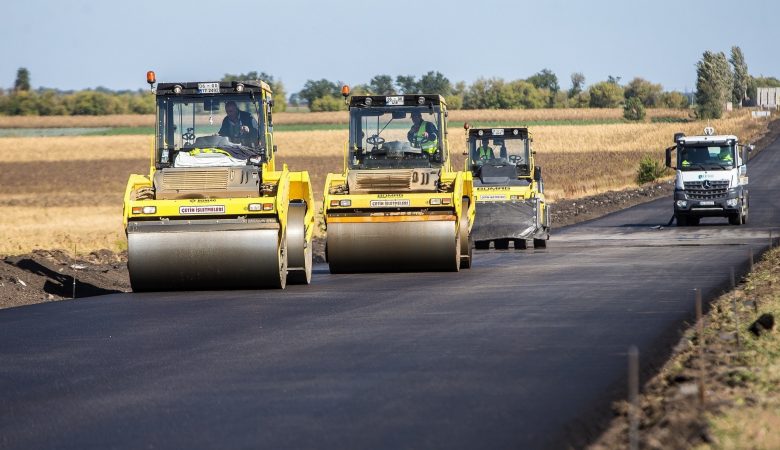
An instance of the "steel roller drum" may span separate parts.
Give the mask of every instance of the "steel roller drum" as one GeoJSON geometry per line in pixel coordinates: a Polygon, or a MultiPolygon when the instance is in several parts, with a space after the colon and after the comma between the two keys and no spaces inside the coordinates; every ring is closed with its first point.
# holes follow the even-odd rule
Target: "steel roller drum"
{"type": "Polygon", "coordinates": [[[327,257],[331,273],[378,272],[447,271],[458,271],[460,264],[460,244],[455,220],[444,220],[430,221],[370,222],[329,221],[327,228],[327,257]]]}
{"type": "Polygon", "coordinates": [[[286,250],[280,250],[279,224],[265,225],[259,229],[256,224],[225,224],[211,225],[141,226],[128,226],[128,268],[131,285],[134,291],[150,291],[271,287],[284,288],[286,279],[286,250]]]}
{"type": "Polygon", "coordinates": [[[533,200],[526,201],[502,202],[477,202],[475,221],[472,230],[472,236],[475,241],[489,240],[506,238],[523,239],[531,239],[541,230],[533,200]]]}

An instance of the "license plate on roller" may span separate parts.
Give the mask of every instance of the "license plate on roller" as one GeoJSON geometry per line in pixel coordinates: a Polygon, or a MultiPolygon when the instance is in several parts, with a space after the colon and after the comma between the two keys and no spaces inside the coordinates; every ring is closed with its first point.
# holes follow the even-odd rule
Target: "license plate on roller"
{"type": "Polygon", "coordinates": [[[198,83],[198,93],[220,93],[219,83],[198,83]]]}

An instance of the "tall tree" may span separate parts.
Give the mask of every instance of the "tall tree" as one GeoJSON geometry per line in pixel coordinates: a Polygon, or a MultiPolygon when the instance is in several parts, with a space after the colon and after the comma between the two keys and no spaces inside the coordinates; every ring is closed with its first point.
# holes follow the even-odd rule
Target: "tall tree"
{"type": "Polygon", "coordinates": [[[560,88],[556,74],[550,69],[545,68],[530,77],[526,81],[532,84],[536,89],[547,89],[549,93],[548,102],[548,106],[554,106],[555,97],[560,88]]]}
{"type": "Polygon", "coordinates": [[[411,94],[415,93],[419,90],[418,86],[419,86],[414,75],[398,75],[395,82],[398,87],[400,92],[404,94],[411,94]]]}
{"type": "Polygon", "coordinates": [[[742,102],[746,99],[750,76],[748,73],[748,68],[743,54],[739,46],[732,46],[731,53],[729,61],[733,68],[732,102],[733,102],[734,106],[742,106],[742,102]]]}
{"type": "Polygon", "coordinates": [[[368,85],[369,89],[373,95],[394,95],[395,91],[392,77],[389,75],[375,75],[370,81],[368,85]]]}
{"type": "Polygon", "coordinates": [[[635,97],[639,99],[645,107],[653,107],[658,106],[663,89],[662,85],[652,83],[640,77],[636,77],[626,85],[624,95],[627,100],[635,97]]]}
{"type": "Polygon", "coordinates": [[[28,91],[31,89],[30,80],[30,74],[27,68],[22,67],[18,69],[14,86],[14,91],[28,91]]]}
{"type": "Polygon", "coordinates": [[[299,97],[305,100],[310,108],[313,104],[314,100],[325,97],[338,97],[340,94],[340,88],[338,84],[325,79],[319,80],[307,80],[303,88],[299,93],[299,97]]]}
{"type": "Polygon", "coordinates": [[[452,90],[452,86],[450,81],[444,75],[437,71],[430,71],[423,75],[417,84],[418,89],[420,93],[435,94],[446,96],[450,94],[452,90]]]}
{"type": "Polygon", "coordinates": [[[590,96],[590,106],[596,108],[614,108],[620,106],[620,105],[624,98],[623,88],[615,82],[607,80],[597,83],[591,86],[589,90],[590,96]]]}
{"type": "Polygon", "coordinates": [[[701,59],[697,64],[697,89],[696,94],[697,112],[700,118],[721,118],[725,102],[731,100],[731,95],[733,82],[728,60],[723,52],[714,53],[710,51],[705,51],[701,59]]]}
{"type": "Polygon", "coordinates": [[[572,98],[576,96],[583,91],[585,80],[585,75],[579,72],[571,73],[571,82],[572,86],[568,92],[568,98],[572,98]]]}

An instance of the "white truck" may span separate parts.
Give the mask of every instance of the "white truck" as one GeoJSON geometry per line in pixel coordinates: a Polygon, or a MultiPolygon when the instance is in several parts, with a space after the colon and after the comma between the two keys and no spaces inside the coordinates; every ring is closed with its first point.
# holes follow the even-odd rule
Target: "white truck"
{"type": "Polygon", "coordinates": [[[741,225],[747,223],[749,200],[747,168],[748,154],[754,147],[749,144],[743,146],[735,135],[716,135],[713,127],[706,127],[702,136],[687,136],[683,133],[676,133],[674,137],[675,145],[666,149],[666,165],[676,170],[674,198],[674,214],[678,226],[693,226],[698,225],[702,217],[727,217],[731,225],[741,225]],[[672,165],[672,154],[676,150],[676,163],[672,165]]]}

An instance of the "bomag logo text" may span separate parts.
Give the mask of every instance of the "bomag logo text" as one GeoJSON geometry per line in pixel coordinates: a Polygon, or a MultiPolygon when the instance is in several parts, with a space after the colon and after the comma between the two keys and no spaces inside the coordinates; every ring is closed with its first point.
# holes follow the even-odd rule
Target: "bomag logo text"
{"type": "Polygon", "coordinates": [[[403,196],[403,194],[378,194],[377,197],[380,198],[402,198],[403,196]]]}
{"type": "Polygon", "coordinates": [[[509,191],[509,188],[505,187],[475,187],[474,189],[477,191],[509,191]]]}

